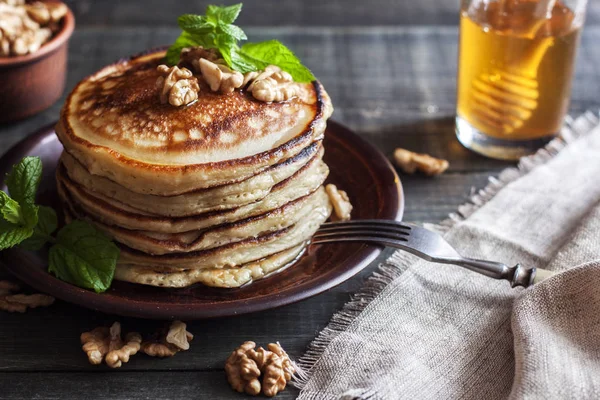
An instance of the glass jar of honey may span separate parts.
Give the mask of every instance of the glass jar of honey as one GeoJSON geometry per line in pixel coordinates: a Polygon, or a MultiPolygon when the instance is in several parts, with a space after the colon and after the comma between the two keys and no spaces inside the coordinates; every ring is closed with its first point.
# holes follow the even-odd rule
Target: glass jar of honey
{"type": "Polygon", "coordinates": [[[586,0],[464,0],[461,6],[456,128],[457,137],[464,146],[489,157],[501,159],[517,159],[532,152],[546,143],[559,133],[568,108],[575,57],[585,13],[586,0]]]}

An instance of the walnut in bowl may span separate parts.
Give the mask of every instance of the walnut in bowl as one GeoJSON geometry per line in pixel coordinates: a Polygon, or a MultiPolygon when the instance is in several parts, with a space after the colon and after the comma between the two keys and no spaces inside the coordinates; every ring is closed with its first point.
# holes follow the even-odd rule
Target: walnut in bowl
{"type": "Polygon", "coordinates": [[[62,95],[65,86],[68,41],[74,29],[74,17],[70,10],[62,3],[57,2],[31,3],[24,5],[22,1],[13,0],[10,2],[0,1],[0,60],[0,96],[0,123],[17,120],[32,115],[49,107],[62,95]]]}

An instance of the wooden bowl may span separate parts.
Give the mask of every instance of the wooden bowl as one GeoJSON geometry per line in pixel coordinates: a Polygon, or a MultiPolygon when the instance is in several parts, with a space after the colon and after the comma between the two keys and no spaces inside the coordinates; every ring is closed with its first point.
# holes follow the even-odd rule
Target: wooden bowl
{"type": "Polygon", "coordinates": [[[67,59],[68,41],[74,29],[75,24],[73,13],[69,9],[63,20],[61,29],[50,41],[45,44],[36,52],[22,56],[6,57],[0,57],[0,123],[21,119],[32,115],[48,108],[60,98],[64,90],[67,67],[67,59]]]}

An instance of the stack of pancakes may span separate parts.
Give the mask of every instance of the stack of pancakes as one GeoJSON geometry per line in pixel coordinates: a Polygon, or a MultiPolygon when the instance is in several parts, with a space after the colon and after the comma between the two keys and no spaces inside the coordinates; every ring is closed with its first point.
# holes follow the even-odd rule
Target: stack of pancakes
{"type": "Polygon", "coordinates": [[[242,89],[226,95],[212,92],[200,77],[199,100],[182,108],[160,103],[155,83],[159,75],[156,69],[164,56],[164,52],[154,52],[109,66],[79,83],[67,99],[55,132],[65,147],[57,172],[58,188],[67,219],[83,219],[89,221],[115,240],[122,249],[115,274],[116,279],[155,286],[182,287],[199,282],[212,286],[235,287],[260,278],[289,264],[301,255],[312,235],[331,213],[331,204],[322,186],[329,169],[322,160],[323,152],[322,140],[327,120],[332,112],[331,101],[319,82],[303,84],[300,96],[282,103],[260,103],[242,89]]]}

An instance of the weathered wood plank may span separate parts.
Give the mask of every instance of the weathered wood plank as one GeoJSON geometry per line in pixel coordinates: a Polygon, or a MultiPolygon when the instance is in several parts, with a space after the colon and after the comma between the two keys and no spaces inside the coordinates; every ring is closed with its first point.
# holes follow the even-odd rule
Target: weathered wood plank
{"type": "MultiPolygon", "coordinates": [[[[223,371],[203,371],[168,373],[158,372],[133,372],[104,370],[96,373],[84,373],[73,371],[58,373],[0,373],[0,399],[74,399],[103,400],[108,398],[113,399],[208,399],[212,400],[229,399],[249,399],[247,395],[237,393],[230,388],[223,371]]],[[[298,391],[292,387],[288,387],[275,398],[283,400],[296,398],[298,391]]]]}
{"type": "MultiPolygon", "coordinates": [[[[378,0],[363,1],[359,0],[331,0],[327,1],[315,0],[244,0],[244,11],[237,22],[242,26],[355,26],[384,25],[457,25],[460,2],[455,0],[428,0],[412,1],[378,0]]],[[[142,3],[138,0],[67,0],[76,14],[78,25],[130,25],[143,26],[172,25],[179,15],[186,13],[203,13],[208,2],[204,0],[181,0],[169,1],[167,6],[165,2],[160,0],[147,0],[142,3]]],[[[595,1],[590,1],[587,19],[589,24],[600,22],[600,4],[595,1]]],[[[233,4],[239,0],[215,1],[218,4],[233,4]]]]}

